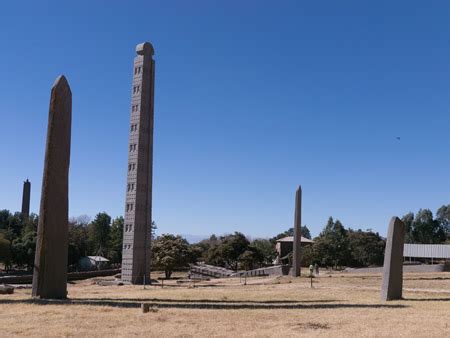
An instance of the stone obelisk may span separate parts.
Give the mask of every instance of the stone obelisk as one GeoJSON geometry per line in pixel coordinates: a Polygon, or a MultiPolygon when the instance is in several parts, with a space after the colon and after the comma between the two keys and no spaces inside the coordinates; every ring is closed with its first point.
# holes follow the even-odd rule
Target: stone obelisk
{"type": "Polygon", "coordinates": [[[152,211],[152,183],[153,149],[154,98],[154,87],[155,63],[153,59],[154,49],[150,43],[145,42],[136,46],[136,55],[134,60],[132,90],[130,128],[129,134],[127,186],[126,191],[125,220],[123,240],[122,267],[122,280],[136,284],[148,283],[150,274],[150,255],[152,211]]]}
{"type": "Polygon", "coordinates": [[[34,267],[32,293],[33,297],[37,297],[49,299],[57,299],[66,298],[67,294],[68,229],[68,185],[70,157],[71,133],[72,95],[68,82],[64,76],[59,76],[52,87],[50,103],[46,145],[39,218],[37,234],[36,251],[34,267]]]}
{"type": "Polygon", "coordinates": [[[403,273],[403,262],[405,230],[405,224],[397,217],[392,217],[389,225],[384,259],[382,283],[381,298],[384,301],[400,299],[402,298],[403,273]]]}
{"type": "Polygon", "coordinates": [[[295,204],[295,209],[294,228],[293,251],[292,276],[295,277],[300,276],[301,264],[301,208],[302,190],[300,185],[296,191],[295,204]]]}
{"type": "Polygon", "coordinates": [[[31,184],[28,179],[23,183],[23,190],[22,203],[22,207],[21,212],[24,218],[27,219],[29,218],[30,206],[30,198],[31,188],[31,184]]]}

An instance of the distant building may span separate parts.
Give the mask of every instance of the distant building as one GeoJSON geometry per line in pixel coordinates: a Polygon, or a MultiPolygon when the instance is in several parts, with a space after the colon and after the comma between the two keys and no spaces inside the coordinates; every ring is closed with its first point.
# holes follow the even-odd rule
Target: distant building
{"type": "Polygon", "coordinates": [[[101,256],[87,256],[79,259],[78,264],[78,266],[81,271],[85,271],[100,270],[109,268],[109,260],[101,256]]]}
{"type": "MultiPolygon", "coordinates": [[[[278,254],[276,261],[276,264],[286,264],[290,265],[291,263],[289,259],[289,254],[292,253],[293,249],[293,236],[286,236],[288,237],[281,238],[276,241],[276,250],[278,254]]],[[[301,239],[301,245],[303,246],[310,245],[315,242],[311,240],[302,236],[301,239]]]]}
{"type": "Polygon", "coordinates": [[[433,259],[443,259],[447,260],[450,259],[450,244],[404,244],[404,252],[403,256],[410,259],[413,258],[430,258],[433,262],[433,259]]]}

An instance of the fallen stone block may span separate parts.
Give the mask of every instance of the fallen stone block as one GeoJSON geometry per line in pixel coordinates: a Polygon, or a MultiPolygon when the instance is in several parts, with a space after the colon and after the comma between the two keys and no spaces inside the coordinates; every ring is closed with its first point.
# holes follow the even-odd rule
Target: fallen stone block
{"type": "Polygon", "coordinates": [[[14,287],[9,285],[0,285],[0,294],[13,294],[14,292],[14,287]]]}

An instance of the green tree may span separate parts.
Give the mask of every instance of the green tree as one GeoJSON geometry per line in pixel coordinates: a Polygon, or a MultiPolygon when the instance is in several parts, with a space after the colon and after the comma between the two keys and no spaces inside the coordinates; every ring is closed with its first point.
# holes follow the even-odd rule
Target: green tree
{"type": "Polygon", "coordinates": [[[223,236],[220,239],[217,245],[213,246],[208,252],[206,262],[209,264],[227,267],[233,270],[237,270],[240,256],[247,250],[250,244],[248,240],[243,234],[239,232],[235,232],[234,234],[223,236]]]}
{"type": "Polygon", "coordinates": [[[438,209],[437,213],[436,214],[436,219],[439,223],[441,228],[445,229],[445,230],[447,234],[447,238],[450,239],[450,204],[448,205],[444,205],[438,209]]]}
{"type": "Polygon", "coordinates": [[[185,239],[178,235],[177,236],[170,234],[163,234],[152,242],[152,262],[155,267],[164,271],[166,278],[170,278],[174,270],[186,267],[190,263],[194,263],[194,256],[189,244],[185,239]]]}
{"type": "Polygon", "coordinates": [[[414,214],[411,212],[409,212],[409,213],[403,216],[401,220],[402,220],[405,225],[405,242],[408,243],[414,243],[413,227],[414,219],[414,214]]]}
{"type": "Polygon", "coordinates": [[[428,244],[441,243],[446,240],[446,233],[444,228],[440,225],[438,221],[433,219],[433,213],[428,209],[420,209],[416,215],[414,221],[414,228],[413,232],[416,242],[424,244],[428,244]]]}
{"type": "Polygon", "coordinates": [[[79,259],[87,255],[88,251],[88,226],[87,221],[79,217],[70,220],[68,226],[68,264],[73,266],[78,264],[79,259]]]}
{"type": "Polygon", "coordinates": [[[28,220],[24,224],[20,236],[16,236],[16,237],[12,242],[11,251],[12,257],[12,261],[19,266],[24,266],[30,271],[34,264],[34,259],[36,247],[37,228],[38,218],[35,214],[31,214],[28,220]]]}
{"type": "Polygon", "coordinates": [[[311,234],[309,228],[308,229],[307,225],[305,225],[301,227],[301,236],[305,237],[303,238],[311,239],[311,234]]]}
{"type": "Polygon", "coordinates": [[[277,253],[275,249],[275,245],[269,240],[265,239],[256,239],[252,241],[251,246],[255,248],[261,253],[263,258],[261,263],[264,265],[271,265],[275,259],[277,255],[277,253]]]}
{"type": "Polygon", "coordinates": [[[330,217],[324,229],[316,239],[314,245],[315,255],[320,261],[322,265],[334,266],[336,268],[344,265],[348,263],[350,255],[347,231],[339,220],[334,221],[332,217],[330,217]]]}
{"type": "Polygon", "coordinates": [[[17,238],[21,236],[22,231],[24,224],[24,220],[22,214],[19,212],[17,212],[13,214],[10,214],[7,221],[8,225],[8,230],[9,228],[12,232],[15,238],[17,238]]]}
{"type": "Polygon", "coordinates": [[[88,227],[89,251],[94,255],[106,255],[108,250],[108,243],[110,230],[111,218],[105,211],[101,213],[97,214],[93,221],[88,227]]]}
{"type": "Polygon", "coordinates": [[[406,230],[406,243],[431,244],[436,244],[445,242],[447,236],[446,233],[445,209],[438,210],[438,214],[435,220],[432,213],[429,209],[420,209],[416,215],[411,212],[401,218],[405,224],[406,230]]]}
{"type": "Polygon", "coordinates": [[[3,233],[0,233],[0,262],[4,264],[5,268],[5,270],[8,270],[10,266],[11,262],[11,245],[10,241],[6,239],[3,233]]]}
{"type": "Polygon", "coordinates": [[[251,245],[239,256],[239,267],[242,269],[246,270],[250,270],[261,267],[263,265],[264,259],[265,258],[263,254],[258,248],[251,245]]]}
{"type": "Polygon", "coordinates": [[[349,229],[348,232],[348,238],[351,257],[350,265],[362,267],[369,266],[379,266],[383,264],[385,246],[385,242],[378,233],[376,233],[369,231],[364,231],[360,230],[356,231],[349,229]]]}
{"type": "Polygon", "coordinates": [[[10,211],[5,209],[4,210],[0,210],[0,230],[4,230],[8,229],[8,224],[9,226],[8,220],[11,215],[10,211]]]}
{"type": "Polygon", "coordinates": [[[209,250],[210,250],[219,243],[219,241],[216,235],[212,234],[209,238],[210,239],[205,239],[195,244],[195,245],[198,249],[200,253],[200,254],[199,258],[204,261],[208,261],[208,256],[209,250]]]}
{"type": "Polygon", "coordinates": [[[121,263],[122,259],[123,232],[124,226],[124,217],[118,217],[113,220],[111,227],[109,242],[109,248],[108,257],[112,263],[121,263]]]}
{"type": "Polygon", "coordinates": [[[301,265],[304,267],[308,267],[312,264],[319,264],[321,263],[321,259],[316,253],[314,250],[315,244],[311,244],[313,245],[302,246],[301,249],[301,265]]]}
{"type": "Polygon", "coordinates": [[[27,267],[28,270],[31,270],[34,265],[34,260],[35,256],[36,246],[37,233],[35,228],[33,227],[26,227],[23,232],[22,239],[23,250],[25,254],[25,263],[27,267]]]}

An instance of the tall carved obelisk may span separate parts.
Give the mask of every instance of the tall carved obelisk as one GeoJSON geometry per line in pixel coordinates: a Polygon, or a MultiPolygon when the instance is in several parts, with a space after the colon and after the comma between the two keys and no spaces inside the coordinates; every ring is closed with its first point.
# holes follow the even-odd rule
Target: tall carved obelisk
{"type": "Polygon", "coordinates": [[[148,283],[150,274],[150,255],[152,211],[152,183],[153,149],[154,98],[154,87],[155,63],[153,59],[154,49],[150,43],[144,42],[136,46],[136,56],[134,60],[131,107],[130,130],[129,137],[126,198],[122,261],[122,280],[135,284],[148,283]]]}
{"type": "Polygon", "coordinates": [[[28,179],[23,183],[23,190],[22,203],[22,207],[21,212],[24,218],[27,219],[29,218],[30,206],[30,198],[31,188],[31,184],[28,179]]]}
{"type": "Polygon", "coordinates": [[[302,190],[300,185],[296,191],[295,204],[294,230],[293,249],[292,277],[296,277],[300,276],[301,262],[301,208],[302,190]]]}
{"type": "Polygon", "coordinates": [[[36,249],[33,277],[32,293],[33,297],[61,299],[67,297],[67,272],[68,250],[68,186],[70,155],[71,132],[72,95],[68,82],[64,76],[59,76],[52,87],[51,94],[47,134],[43,177],[39,218],[37,234],[36,249]]]}

